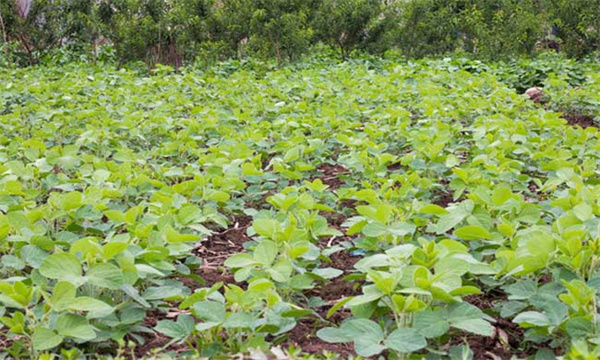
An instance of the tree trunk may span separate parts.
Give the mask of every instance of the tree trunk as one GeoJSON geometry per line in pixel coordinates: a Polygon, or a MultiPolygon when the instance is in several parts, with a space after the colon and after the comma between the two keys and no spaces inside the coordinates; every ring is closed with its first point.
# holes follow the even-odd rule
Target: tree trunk
{"type": "Polygon", "coordinates": [[[30,66],[33,66],[35,63],[32,52],[28,45],[26,40],[21,33],[18,37],[19,39],[19,41],[24,49],[25,49],[28,55],[30,66]]]}
{"type": "Polygon", "coordinates": [[[272,40],[276,56],[277,60],[277,67],[280,68],[281,68],[282,62],[282,60],[278,42],[277,40],[272,40]]]}
{"type": "Polygon", "coordinates": [[[93,45],[93,65],[96,66],[97,66],[97,49],[96,38],[94,38],[92,43],[93,45]]]}

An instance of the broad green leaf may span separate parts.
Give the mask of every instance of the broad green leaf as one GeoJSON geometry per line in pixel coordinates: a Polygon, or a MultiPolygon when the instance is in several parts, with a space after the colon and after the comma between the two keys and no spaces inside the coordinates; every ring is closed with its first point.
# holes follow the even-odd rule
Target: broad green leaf
{"type": "Polygon", "coordinates": [[[579,317],[575,317],[568,320],[566,325],[566,329],[567,333],[571,338],[575,339],[579,339],[586,338],[593,335],[593,326],[592,321],[584,317],[580,316],[579,317]]]}
{"type": "Polygon", "coordinates": [[[349,342],[353,341],[353,337],[349,336],[343,331],[340,329],[331,327],[327,327],[317,331],[317,336],[322,340],[331,343],[342,343],[349,342]]]}
{"type": "Polygon", "coordinates": [[[32,339],[33,346],[36,351],[42,351],[50,349],[57,346],[62,342],[63,338],[54,331],[44,327],[39,327],[34,330],[33,334],[32,339]]]}
{"type": "Polygon", "coordinates": [[[101,263],[91,267],[86,274],[87,282],[93,285],[110,289],[115,290],[119,289],[123,284],[123,275],[120,269],[116,266],[112,264],[108,263],[101,263]]]}
{"type": "Polygon", "coordinates": [[[585,221],[591,219],[593,215],[593,210],[591,206],[586,203],[581,203],[573,207],[573,212],[581,221],[585,221]]]}
{"type": "Polygon", "coordinates": [[[432,230],[439,234],[445,233],[463,221],[467,216],[471,215],[474,208],[474,203],[470,200],[466,200],[448,210],[448,213],[441,216],[439,219],[437,224],[433,226],[432,230]]]}
{"type": "Polygon", "coordinates": [[[182,314],[178,316],[177,321],[163,320],[158,322],[155,328],[156,331],[169,337],[173,339],[184,339],[192,334],[194,327],[194,321],[192,317],[186,314],[182,314]]]}
{"type": "Polygon", "coordinates": [[[59,281],[54,287],[52,295],[50,302],[56,311],[62,311],[66,309],[69,305],[75,298],[76,294],[76,289],[74,285],[69,282],[63,281],[59,281]]]}
{"type": "Polygon", "coordinates": [[[103,313],[109,313],[113,311],[113,308],[105,302],[89,297],[77,297],[70,302],[67,308],[71,310],[80,311],[85,311],[103,313]]]}
{"type": "Polygon", "coordinates": [[[484,336],[491,336],[494,331],[492,326],[484,319],[484,315],[482,311],[476,307],[467,303],[455,303],[448,308],[447,320],[452,327],[467,331],[484,336]]]}
{"type": "Polygon", "coordinates": [[[257,234],[265,237],[273,239],[276,233],[281,232],[281,226],[279,222],[275,220],[271,219],[257,219],[252,223],[252,227],[257,234]]]}
{"type": "Polygon", "coordinates": [[[522,313],[521,313],[514,318],[512,322],[519,324],[523,326],[532,326],[530,325],[539,326],[546,326],[550,325],[549,319],[543,314],[539,312],[533,311],[527,311],[522,313]]]}
{"type": "Polygon", "coordinates": [[[173,229],[172,227],[168,226],[165,231],[165,235],[167,243],[174,243],[193,242],[198,241],[202,238],[200,236],[192,234],[186,234],[180,233],[173,229]]]}
{"type": "Polygon", "coordinates": [[[262,240],[257,246],[254,251],[253,255],[254,259],[260,263],[265,266],[270,266],[274,261],[278,253],[278,247],[276,243],[272,241],[268,240],[262,240]]]}
{"type": "Polygon", "coordinates": [[[56,329],[59,334],[64,337],[71,337],[82,340],[88,341],[94,339],[96,335],[92,327],[89,322],[85,317],[78,315],[66,313],[60,316],[57,320],[56,325],[56,329]]]}
{"type": "Polygon", "coordinates": [[[255,260],[253,256],[249,254],[243,253],[239,254],[235,254],[230,257],[225,261],[224,265],[231,268],[240,268],[252,265],[254,265],[258,264],[257,260],[255,260]]]}
{"type": "Polygon", "coordinates": [[[237,312],[239,313],[234,313],[230,315],[226,319],[223,324],[223,328],[239,329],[242,328],[249,329],[253,327],[255,322],[254,318],[251,314],[247,313],[237,312]]]}
{"type": "Polygon", "coordinates": [[[196,325],[196,329],[200,331],[208,329],[221,324],[225,321],[226,315],[226,310],[224,305],[220,303],[213,301],[199,301],[192,306],[193,314],[197,317],[203,320],[203,322],[196,325]]]}
{"type": "Polygon", "coordinates": [[[390,348],[400,353],[411,353],[427,347],[427,342],[424,336],[415,329],[411,328],[398,328],[391,333],[386,339],[384,343],[386,347],[390,348]]]}
{"type": "Polygon", "coordinates": [[[491,239],[491,235],[488,230],[480,226],[476,225],[469,225],[456,229],[454,233],[457,236],[465,240],[472,240],[491,239]]]}
{"type": "Polygon", "coordinates": [[[443,335],[448,331],[450,327],[447,321],[444,317],[440,311],[436,311],[424,310],[426,311],[415,312],[413,319],[413,325],[414,329],[427,338],[435,338],[439,337],[443,335]]]}
{"type": "Polygon", "coordinates": [[[42,275],[48,278],[53,279],[64,280],[73,282],[77,282],[81,276],[82,268],[79,259],[74,255],[67,253],[57,253],[48,257],[43,261],[39,270],[42,275]]]}

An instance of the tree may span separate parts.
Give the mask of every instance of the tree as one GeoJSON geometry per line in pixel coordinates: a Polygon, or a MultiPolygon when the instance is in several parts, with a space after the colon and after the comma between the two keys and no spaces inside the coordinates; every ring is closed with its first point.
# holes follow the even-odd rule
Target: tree
{"type": "Polygon", "coordinates": [[[548,10],[552,23],[556,30],[556,35],[561,39],[563,44],[562,49],[572,56],[581,57],[591,52],[600,50],[600,0],[547,0],[544,5],[548,10]]]}
{"type": "Polygon", "coordinates": [[[313,32],[309,25],[311,11],[314,7],[314,1],[308,0],[250,0],[253,11],[250,20],[250,46],[260,53],[275,55],[279,67],[285,58],[291,60],[308,51],[313,32]]]}
{"type": "Polygon", "coordinates": [[[318,33],[318,37],[331,46],[339,49],[342,59],[346,59],[350,52],[359,45],[369,38],[369,29],[377,17],[383,14],[382,4],[381,0],[323,0],[315,22],[318,33]]]}

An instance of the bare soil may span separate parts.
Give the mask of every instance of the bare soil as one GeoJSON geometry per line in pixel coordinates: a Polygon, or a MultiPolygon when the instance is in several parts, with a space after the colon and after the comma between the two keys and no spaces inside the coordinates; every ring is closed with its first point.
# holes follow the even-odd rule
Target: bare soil
{"type": "MultiPolygon", "coordinates": [[[[501,359],[510,360],[514,355],[518,355],[518,358],[524,358],[533,354],[522,353],[519,347],[522,341],[524,335],[524,331],[519,325],[495,315],[492,315],[496,322],[492,324],[494,328],[494,334],[489,337],[462,332],[455,336],[452,342],[453,345],[459,345],[467,342],[474,354],[474,360],[501,359]]],[[[496,294],[492,292],[482,295],[473,295],[465,297],[464,300],[484,311],[492,309],[497,302],[501,302],[505,300],[504,294],[496,294]]]]}
{"type": "Polygon", "coordinates": [[[567,120],[567,123],[572,126],[579,126],[584,129],[590,127],[598,127],[598,124],[596,124],[593,117],[591,116],[575,112],[565,112],[562,117],[567,120]]]}
{"type": "Polygon", "coordinates": [[[352,356],[356,356],[352,344],[349,343],[339,344],[328,343],[321,340],[316,336],[316,332],[323,326],[316,323],[311,319],[302,319],[289,334],[288,339],[284,342],[284,346],[294,345],[302,349],[304,353],[315,354],[322,354],[326,351],[337,354],[340,359],[346,359],[352,356]]]}
{"type": "MultiPolygon", "coordinates": [[[[161,334],[155,332],[151,333],[139,332],[136,334],[144,338],[144,342],[139,344],[133,349],[134,357],[129,353],[124,354],[126,358],[131,359],[141,358],[153,355],[153,351],[163,348],[171,339],[161,334]]],[[[147,313],[147,314],[141,326],[142,326],[152,329],[157,325],[158,321],[167,319],[167,314],[157,310],[147,313]]],[[[176,353],[180,353],[188,350],[188,346],[185,344],[173,344],[163,351],[162,352],[172,351],[176,353]]]]}
{"type": "Polygon", "coordinates": [[[197,269],[196,274],[203,278],[205,282],[204,286],[209,287],[218,282],[229,284],[235,283],[234,277],[223,265],[226,259],[232,255],[239,253],[245,252],[243,244],[251,239],[246,234],[246,230],[251,224],[251,218],[246,216],[241,216],[234,219],[231,227],[221,232],[212,235],[197,245],[193,252],[199,258],[203,259],[203,265],[197,269]]]}
{"type": "Polygon", "coordinates": [[[330,190],[337,190],[346,183],[341,177],[342,175],[349,174],[348,169],[341,165],[322,164],[316,168],[317,172],[321,173],[321,175],[312,178],[311,181],[313,181],[317,178],[321,180],[324,184],[329,186],[330,190]]]}

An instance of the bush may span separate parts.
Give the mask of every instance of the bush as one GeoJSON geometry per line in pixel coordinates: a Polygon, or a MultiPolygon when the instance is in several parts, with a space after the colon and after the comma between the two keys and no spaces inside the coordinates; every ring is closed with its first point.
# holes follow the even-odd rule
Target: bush
{"type": "Polygon", "coordinates": [[[581,57],[599,49],[600,49],[600,0],[548,0],[546,5],[553,21],[554,29],[556,34],[562,41],[564,51],[572,56],[581,57]]]}
{"type": "Polygon", "coordinates": [[[181,65],[198,62],[208,64],[227,59],[242,59],[248,56],[276,59],[279,66],[285,61],[294,61],[317,44],[323,43],[337,50],[344,60],[354,51],[382,54],[389,50],[398,51],[405,56],[415,58],[456,53],[487,60],[532,55],[538,47],[548,47],[563,51],[570,56],[583,57],[600,48],[600,0],[335,0],[100,0],[35,0],[27,17],[18,15],[14,0],[0,2],[3,30],[2,42],[16,42],[20,47],[2,58],[13,59],[18,66],[35,64],[63,45],[86,54],[75,58],[95,62],[98,56],[98,45],[113,44],[120,64],[142,60],[150,70],[158,63],[171,65],[177,70],[181,65]]]}
{"type": "Polygon", "coordinates": [[[331,46],[331,47],[339,49],[342,59],[346,59],[350,52],[362,44],[371,42],[375,42],[380,35],[378,32],[370,33],[371,27],[375,28],[374,24],[376,19],[382,12],[381,0],[324,0],[321,4],[316,16],[315,25],[319,39],[331,46]]]}
{"type": "Polygon", "coordinates": [[[401,10],[399,26],[396,37],[397,45],[409,57],[420,57],[454,52],[460,50],[480,58],[489,59],[524,54],[531,54],[536,43],[544,35],[544,15],[538,13],[533,0],[472,1],[458,0],[443,1],[437,0],[415,0],[407,3],[401,10]]]}

